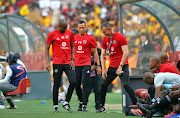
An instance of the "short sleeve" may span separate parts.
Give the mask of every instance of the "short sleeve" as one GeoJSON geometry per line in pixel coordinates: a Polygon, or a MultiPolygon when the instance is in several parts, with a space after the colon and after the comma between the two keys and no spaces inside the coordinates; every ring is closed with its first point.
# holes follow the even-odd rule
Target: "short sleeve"
{"type": "Polygon", "coordinates": [[[102,41],[102,47],[103,49],[107,49],[106,41],[105,40],[105,36],[102,41]]]}
{"type": "Polygon", "coordinates": [[[165,76],[161,73],[159,73],[155,75],[154,81],[154,85],[155,87],[163,85],[164,79],[166,77],[162,77],[165,76]]]}
{"type": "Polygon", "coordinates": [[[91,38],[91,42],[90,40],[91,46],[91,48],[96,48],[97,47],[95,39],[92,37],[91,38]]]}
{"type": "Polygon", "coordinates": [[[50,32],[47,37],[46,45],[47,44],[52,44],[52,37],[51,39],[52,35],[50,32]]]}
{"type": "Polygon", "coordinates": [[[128,43],[124,35],[122,34],[120,34],[120,44],[121,46],[125,45],[129,44],[128,43]]]}

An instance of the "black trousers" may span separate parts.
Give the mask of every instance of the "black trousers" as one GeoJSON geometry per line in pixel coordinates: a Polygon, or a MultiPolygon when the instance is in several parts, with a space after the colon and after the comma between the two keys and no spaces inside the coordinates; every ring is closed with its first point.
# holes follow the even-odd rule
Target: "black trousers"
{"type": "Polygon", "coordinates": [[[95,106],[96,110],[99,109],[100,105],[100,88],[103,81],[102,76],[100,75],[95,75],[97,76],[90,77],[89,85],[90,89],[87,90],[89,90],[88,93],[88,98],[92,90],[93,89],[95,96],[95,106]]]}
{"type": "MultiPolygon", "coordinates": [[[[133,104],[136,104],[137,100],[136,98],[133,90],[131,86],[130,88],[129,81],[129,71],[128,67],[129,69],[128,65],[124,65],[122,69],[123,72],[124,70],[123,74],[122,72],[120,76],[119,76],[123,85],[125,89],[129,95],[133,104]]],[[[101,103],[104,107],[106,95],[108,85],[114,80],[117,76],[116,72],[117,68],[109,67],[107,73],[107,77],[105,81],[104,79],[101,87],[101,96],[100,101],[101,99],[101,103]]]]}
{"type": "Polygon", "coordinates": [[[90,78],[90,74],[91,66],[90,65],[87,65],[83,66],[75,66],[76,78],[76,91],[78,98],[80,101],[81,102],[83,102],[83,105],[87,105],[88,101],[88,95],[89,97],[88,93],[89,89],[90,89],[88,85],[89,83],[90,78]],[[81,82],[83,87],[81,90],[81,82]]]}
{"type": "Polygon", "coordinates": [[[69,85],[66,97],[66,100],[65,101],[69,102],[72,96],[73,92],[74,89],[76,84],[75,71],[71,69],[70,65],[69,64],[61,65],[57,64],[53,64],[53,75],[54,79],[53,94],[53,101],[54,105],[58,105],[58,92],[60,85],[61,79],[63,78],[61,78],[63,71],[65,72],[68,78],[70,84],[69,85]]]}

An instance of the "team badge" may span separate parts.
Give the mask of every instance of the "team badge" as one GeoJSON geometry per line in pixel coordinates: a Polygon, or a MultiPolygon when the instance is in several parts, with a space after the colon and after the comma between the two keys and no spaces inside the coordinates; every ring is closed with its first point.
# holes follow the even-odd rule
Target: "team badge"
{"type": "Polygon", "coordinates": [[[82,50],[82,46],[78,46],[78,50],[82,50]]]}
{"type": "Polygon", "coordinates": [[[87,40],[83,40],[83,43],[86,44],[87,42],[87,40]]]}
{"type": "Polygon", "coordinates": [[[64,36],[67,38],[65,39],[69,39],[69,36],[68,35],[64,36]]]}
{"type": "Polygon", "coordinates": [[[113,40],[113,44],[116,44],[116,40],[113,40]]]}

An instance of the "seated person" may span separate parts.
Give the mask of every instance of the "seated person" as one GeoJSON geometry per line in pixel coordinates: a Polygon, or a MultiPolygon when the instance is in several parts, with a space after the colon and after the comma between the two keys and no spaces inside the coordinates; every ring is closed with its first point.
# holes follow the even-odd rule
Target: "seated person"
{"type": "Polygon", "coordinates": [[[180,85],[175,85],[177,86],[173,86],[170,92],[165,90],[166,91],[163,91],[159,92],[158,96],[159,96],[154,102],[147,107],[139,103],[137,103],[138,106],[145,115],[149,118],[151,118],[153,114],[165,108],[166,109],[172,101],[173,101],[173,102],[178,100],[178,104],[173,107],[175,113],[176,111],[178,115],[180,112],[180,105],[179,107],[180,103],[180,85]]]}
{"type": "MultiPolygon", "coordinates": [[[[7,92],[11,92],[17,90],[19,83],[21,79],[26,78],[26,70],[24,66],[20,64],[17,63],[17,59],[14,54],[10,54],[7,58],[6,60],[9,65],[9,66],[6,67],[7,71],[6,75],[4,79],[0,80],[0,91],[2,91],[5,95],[7,92]],[[10,84],[9,82],[10,79],[10,84]]],[[[17,108],[12,101],[12,99],[11,98],[7,98],[7,102],[11,105],[6,108],[12,109],[16,109],[17,108]]],[[[5,105],[3,100],[1,96],[0,97],[0,109],[5,109],[5,105]]]]}
{"type": "Polygon", "coordinates": [[[170,64],[168,63],[164,63],[166,64],[161,63],[161,59],[157,56],[156,55],[154,56],[149,59],[149,63],[151,70],[152,73],[165,72],[169,72],[178,74],[177,70],[170,64]]]}
{"type": "Polygon", "coordinates": [[[167,84],[176,85],[180,84],[180,75],[172,73],[166,72],[168,73],[161,73],[153,74],[150,72],[146,72],[144,75],[143,79],[145,83],[149,84],[150,85],[154,85],[155,87],[155,97],[156,99],[158,94],[162,89],[163,87],[162,86],[163,84],[167,84]]]}

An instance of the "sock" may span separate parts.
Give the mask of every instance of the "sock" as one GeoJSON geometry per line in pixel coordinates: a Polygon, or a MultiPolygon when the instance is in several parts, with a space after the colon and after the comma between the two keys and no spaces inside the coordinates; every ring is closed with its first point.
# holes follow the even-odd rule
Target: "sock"
{"type": "Polygon", "coordinates": [[[54,105],[54,109],[56,107],[58,107],[58,105],[54,105]]]}
{"type": "Polygon", "coordinates": [[[66,95],[67,93],[67,89],[63,84],[64,92],[66,95]]]}
{"type": "Polygon", "coordinates": [[[65,100],[65,96],[64,92],[61,92],[62,98],[64,100],[65,100]]]}
{"type": "Polygon", "coordinates": [[[66,100],[63,104],[64,105],[69,104],[66,100]]]}

